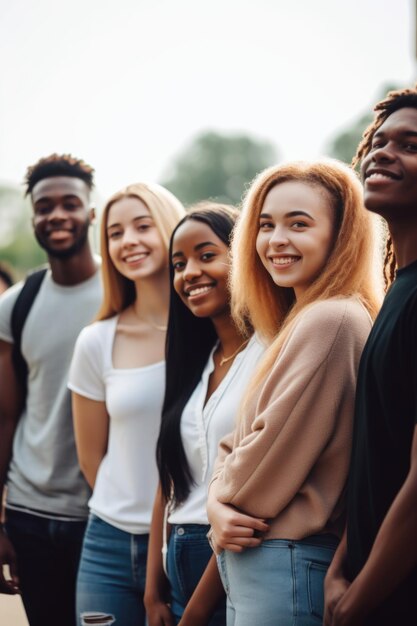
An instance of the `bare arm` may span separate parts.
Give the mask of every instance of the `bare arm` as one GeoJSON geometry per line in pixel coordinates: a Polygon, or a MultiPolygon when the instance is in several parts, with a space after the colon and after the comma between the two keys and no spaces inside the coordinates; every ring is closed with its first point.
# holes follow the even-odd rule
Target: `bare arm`
{"type": "Polygon", "coordinates": [[[225,596],[225,594],[218,570],[215,555],[212,556],[185,609],[184,613],[179,623],[179,626],[206,626],[210,620],[220,602],[225,596]]]}
{"type": "Polygon", "coordinates": [[[415,539],[415,531],[417,527],[417,426],[415,426],[412,445],[410,470],[407,477],[386,515],[378,533],[368,559],[363,568],[336,606],[333,617],[332,626],[360,626],[367,615],[384,601],[407,576],[417,564],[417,543],[415,539]]]}
{"type": "Polygon", "coordinates": [[[167,603],[169,599],[169,584],[163,568],[162,554],[163,536],[164,514],[166,503],[160,488],[158,487],[153,508],[152,519],[149,541],[144,602],[149,626],[174,626],[174,619],[167,603]]]}
{"type": "Polygon", "coordinates": [[[334,610],[341,598],[345,593],[350,585],[350,583],[345,576],[345,568],[347,553],[347,534],[345,529],[344,534],[331,563],[325,578],[324,587],[325,602],[323,626],[331,626],[332,623],[334,610]]]}
{"type": "Polygon", "coordinates": [[[105,404],[104,402],[92,400],[73,392],[72,395],[72,407],[74,423],[74,431],[78,457],[81,469],[90,487],[94,488],[97,472],[103,458],[107,450],[109,423],[109,419],[105,404]]]}
{"type": "MultiPolygon", "coordinates": [[[[22,408],[22,391],[16,377],[12,361],[13,344],[0,340],[0,502],[2,502],[3,492],[12,451],[12,447],[15,430],[22,408]]],[[[0,593],[13,594],[18,592],[19,582],[17,572],[16,556],[12,544],[2,530],[0,530],[0,593]],[[3,565],[9,565],[11,578],[6,580],[3,573],[3,565]]]]}

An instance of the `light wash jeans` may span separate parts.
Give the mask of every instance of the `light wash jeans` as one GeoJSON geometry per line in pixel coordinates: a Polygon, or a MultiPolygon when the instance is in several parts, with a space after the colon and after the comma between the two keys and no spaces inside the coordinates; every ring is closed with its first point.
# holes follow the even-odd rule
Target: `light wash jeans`
{"type": "Polygon", "coordinates": [[[318,626],[322,624],[323,614],[323,584],[325,575],[338,543],[338,539],[331,535],[315,535],[300,541],[282,540],[266,540],[259,547],[247,549],[241,553],[223,551],[218,558],[219,571],[227,594],[227,626],[318,626]]]}
{"type": "Polygon", "coordinates": [[[133,535],[116,528],[91,514],[86,530],[78,574],[76,599],[78,624],[83,625],[81,614],[86,613],[102,614],[100,622],[97,614],[95,618],[91,615],[89,619],[96,619],[95,624],[115,624],[115,626],[145,626],[146,620],[143,599],[145,583],[148,535],[133,535]]]}
{"type": "MultiPolygon", "coordinates": [[[[167,565],[167,570],[171,591],[171,609],[176,623],[178,623],[190,598],[202,575],[213,553],[206,536],[210,526],[196,524],[172,525],[168,544],[167,565]]],[[[209,621],[209,626],[226,626],[225,597],[209,621]]]]}

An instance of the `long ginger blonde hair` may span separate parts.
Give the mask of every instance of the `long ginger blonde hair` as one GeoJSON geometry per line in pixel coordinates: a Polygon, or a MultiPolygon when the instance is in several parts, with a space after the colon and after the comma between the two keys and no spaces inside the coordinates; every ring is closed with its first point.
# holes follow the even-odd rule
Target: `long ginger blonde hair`
{"type": "Polygon", "coordinates": [[[237,325],[243,332],[249,321],[258,333],[271,344],[253,382],[252,389],[264,379],[276,359],[285,340],[299,313],[306,307],[320,300],[357,295],[374,319],[379,309],[380,301],[374,281],[373,263],[374,259],[374,230],[371,216],[364,207],[362,197],[362,187],[354,171],[342,163],[330,158],[314,162],[297,162],[270,167],[257,176],[250,187],[243,202],[242,212],[233,237],[232,250],[233,258],[231,280],[232,302],[232,314],[237,325]],[[266,196],[274,186],[289,181],[302,182],[317,190],[324,190],[333,202],[335,230],[333,246],[323,270],[297,301],[293,289],[276,286],[256,252],[256,241],[259,229],[259,219],[266,196]]]}

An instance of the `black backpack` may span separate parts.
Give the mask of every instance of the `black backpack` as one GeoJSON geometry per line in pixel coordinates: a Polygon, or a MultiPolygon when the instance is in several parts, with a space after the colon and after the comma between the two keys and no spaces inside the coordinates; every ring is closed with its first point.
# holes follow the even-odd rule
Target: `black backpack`
{"type": "Polygon", "coordinates": [[[26,397],[27,387],[28,366],[21,352],[21,341],[23,328],[28,315],[47,271],[47,268],[43,268],[30,273],[27,277],[14,305],[11,316],[11,328],[14,344],[13,343],[12,358],[14,367],[17,378],[21,385],[25,397],[26,397]]]}

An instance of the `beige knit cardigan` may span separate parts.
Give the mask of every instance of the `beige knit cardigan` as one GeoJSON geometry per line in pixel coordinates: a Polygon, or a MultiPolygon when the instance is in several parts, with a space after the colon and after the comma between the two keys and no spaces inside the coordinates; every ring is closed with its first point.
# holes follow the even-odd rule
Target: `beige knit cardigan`
{"type": "Polygon", "coordinates": [[[265,538],[285,538],[297,540],[313,534],[329,532],[340,534],[344,521],[344,499],[351,448],[355,387],[360,356],[372,324],[369,314],[357,297],[318,301],[300,313],[272,369],[258,393],[243,406],[238,417],[234,434],[222,440],[211,486],[220,501],[234,505],[243,512],[270,520],[270,530],[265,538]]]}

